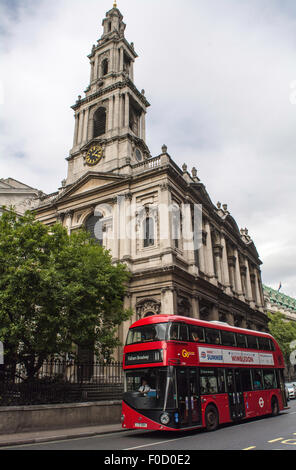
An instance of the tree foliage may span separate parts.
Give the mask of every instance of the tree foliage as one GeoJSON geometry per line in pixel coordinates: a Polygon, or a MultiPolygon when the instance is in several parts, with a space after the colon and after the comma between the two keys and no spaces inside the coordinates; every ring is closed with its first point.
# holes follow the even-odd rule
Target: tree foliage
{"type": "Polygon", "coordinates": [[[45,359],[54,354],[73,351],[73,344],[93,349],[97,355],[109,359],[113,349],[120,343],[116,337],[117,326],[130,316],[131,312],[123,309],[123,300],[129,276],[126,266],[122,264],[112,264],[110,253],[89,236],[87,232],[82,230],[69,235],[59,223],[49,227],[40,222],[29,212],[19,217],[14,211],[5,211],[0,219],[0,339],[5,345],[5,362],[19,362],[24,364],[27,370],[28,376],[33,376],[45,359]]]}
{"type": "Polygon", "coordinates": [[[275,338],[279,345],[281,349],[285,359],[286,364],[289,365],[290,363],[290,355],[295,347],[291,346],[291,342],[295,344],[296,338],[296,322],[286,320],[283,314],[277,312],[275,313],[268,313],[269,323],[269,328],[271,335],[275,338]]]}

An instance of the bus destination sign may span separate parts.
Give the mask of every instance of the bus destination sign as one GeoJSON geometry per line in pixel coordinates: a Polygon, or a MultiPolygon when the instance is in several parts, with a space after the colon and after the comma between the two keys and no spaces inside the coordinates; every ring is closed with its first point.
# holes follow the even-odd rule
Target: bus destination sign
{"type": "Polygon", "coordinates": [[[148,363],[158,363],[163,361],[163,357],[162,350],[149,350],[147,351],[126,353],[125,358],[125,365],[132,365],[148,363]]]}

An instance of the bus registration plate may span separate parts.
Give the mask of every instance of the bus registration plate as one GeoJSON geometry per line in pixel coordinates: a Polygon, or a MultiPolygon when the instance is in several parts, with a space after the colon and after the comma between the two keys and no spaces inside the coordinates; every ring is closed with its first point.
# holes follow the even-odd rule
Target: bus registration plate
{"type": "Polygon", "coordinates": [[[134,424],[136,426],[134,427],[143,428],[147,428],[147,423],[138,423],[138,422],[134,424]]]}

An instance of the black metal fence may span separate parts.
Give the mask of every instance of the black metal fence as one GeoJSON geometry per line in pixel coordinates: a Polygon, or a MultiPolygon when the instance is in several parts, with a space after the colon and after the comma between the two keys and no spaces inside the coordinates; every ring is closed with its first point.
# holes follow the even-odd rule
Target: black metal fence
{"type": "Polygon", "coordinates": [[[0,406],[25,405],[80,402],[121,399],[123,391],[123,378],[122,363],[116,362],[107,364],[98,362],[83,362],[56,360],[45,362],[34,378],[29,380],[26,375],[24,367],[17,365],[12,378],[10,374],[3,374],[0,380],[0,406]]]}

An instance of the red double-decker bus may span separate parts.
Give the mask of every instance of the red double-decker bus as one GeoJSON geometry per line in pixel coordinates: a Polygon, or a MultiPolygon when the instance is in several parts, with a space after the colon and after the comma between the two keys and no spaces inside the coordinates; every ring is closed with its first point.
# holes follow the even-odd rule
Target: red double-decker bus
{"type": "Polygon", "coordinates": [[[283,356],[277,343],[271,335],[261,332],[234,327],[222,322],[209,322],[173,315],[158,315],[144,318],[134,323],[129,330],[124,351],[124,362],[125,386],[122,408],[122,427],[130,429],[168,430],[186,430],[204,427],[210,431],[215,430],[220,424],[265,415],[276,415],[287,406],[283,376],[284,366],[283,356]]]}

